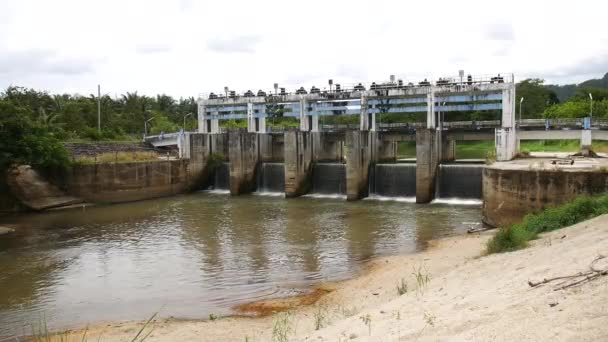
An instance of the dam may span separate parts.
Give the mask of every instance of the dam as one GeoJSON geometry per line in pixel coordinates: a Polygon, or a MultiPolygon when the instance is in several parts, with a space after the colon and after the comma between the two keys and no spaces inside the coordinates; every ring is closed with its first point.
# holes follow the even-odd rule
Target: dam
{"type": "Polygon", "coordinates": [[[466,80],[462,77],[443,78],[435,82],[405,83],[399,80],[365,86],[342,87],[336,84],[334,89],[322,91],[314,87],[309,92],[300,87],[295,93],[279,92],[228,92],[224,95],[206,94],[198,99],[198,132],[146,137],[147,141],[155,146],[177,145],[183,158],[189,158],[191,153],[200,154],[203,165],[210,156],[221,156],[225,163],[209,170],[207,186],[217,190],[229,190],[232,195],[251,193],[283,193],[285,197],[296,197],[309,194],[345,196],[347,200],[356,200],[371,196],[410,198],[419,203],[427,203],[442,197],[481,198],[481,165],[455,163],[455,148],[457,141],[480,140],[495,140],[497,159],[511,159],[515,151],[514,127],[515,86],[513,75],[474,78],[469,75],[466,80]],[[478,121],[454,121],[451,116],[461,112],[500,112],[500,120],[478,121]],[[404,162],[399,156],[398,147],[401,143],[415,143],[415,159],[404,162]],[[225,129],[219,123],[227,120],[245,120],[247,128],[225,129]],[[358,124],[325,124],[325,118],[352,118],[358,124]],[[384,123],[381,118],[388,115],[406,118],[405,123],[384,123]],[[296,127],[280,127],[268,124],[280,119],[298,123],[296,127]]]}
{"type": "Polygon", "coordinates": [[[416,84],[393,79],[379,84],[346,86],[335,84],[328,91],[313,87],[308,91],[302,87],[293,93],[284,90],[247,92],[226,91],[223,95],[211,93],[201,95],[198,100],[198,131],[145,137],[147,142],[157,147],[176,145],[182,158],[196,160],[196,169],[206,170],[200,182],[202,186],[238,195],[250,193],[281,195],[290,198],[306,195],[342,197],[352,201],[369,197],[403,199],[421,204],[444,198],[484,199],[488,196],[483,185],[484,169],[483,161],[458,160],[456,144],[466,141],[493,141],[495,149],[491,159],[500,162],[512,161],[518,154],[520,142],[526,140],[580,139],[581,154],[590,154],[592,140],[608,140],[608,123],[597,119],[516,119],[516,100],[514,76],[510,74],[487,77],[460,76],[443,78],[435,81],[423,81],[416,84]],[[415,144],[415,158],[401,156],[398,149],[403,144],[415,144]],[[225,128],[221,122],[240,120],[246,124],[246,128],[225,128]],[[471,119],[472,112],[492,120],[459,121],[465,117],[471,119]],[[288,120],[289,126],[276,126],[275,120],[288,120]],[[206,165],[219,157],[224,161],[219,165],[206,165]],[[401,120],[397,122],[385,122],[387,116],[401,120]],[[340,120],[327,123],[328,118],[340,120]]]}

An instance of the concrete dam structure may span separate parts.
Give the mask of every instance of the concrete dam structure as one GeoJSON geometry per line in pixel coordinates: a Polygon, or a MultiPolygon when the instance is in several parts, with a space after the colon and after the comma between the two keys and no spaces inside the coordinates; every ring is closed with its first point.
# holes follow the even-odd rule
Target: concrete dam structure
{"type": "Polygon", "coordinates": [[[504,159],[511,159],[518,143],[514,137],[514,87],[513,76],[472,79],[442,79],[432,84],[426,81],[416,85],[393,81],[379,85],[373,84],[368,88],[360,84],[350,89],[344,89],[337,85],[335,90],[323,91],[313,87],[309,93],[302,88],[292,94],[282,92],[268,95],[260,90],[256,95],[249,91],[241,95],[231,92],[223,96],[210,94],[198,100],[198,133],[149,137],[148,141],[157,146],[176,144],[188,152],[189,135],[202,135],[207,141],[207,154],[224,155],[225,163],[215,168],[211,183],[212,188],[227,190],[234,195],[253,192],[284,193],[287,198],[309,194],[345,196],[349,201],[371,196],[415,198],[417,203],[427,203],[438,197],[481,198],[481,165],[454,163],[456,140],[497,140],[497,155],[504,159]],[[455,122],[446,120],[453,111],[501,111],[500,122],[455,122]],[[407,116],[422,113],[426,118],[425,122],[413,122],[405,124],[384,124],[378,119],[387,113],[407,116]],[[402,162],[398,160],[397,147],[400,142],[416,143],[415,161],[402,162]],[[358,125],[323,125],[323,116],[358,116],[358,125]],[[267,125],[267,121],[278,117],[297,119],[300,127],[280,130],[267,125]],[[237,130],[221,130],[221,120],[245,119],[248,128],[237,130]]]}
{"type": "Polygon", "coordinates": [[[511,160],[519,153],[519,141],[529,139],[581,139],[581,151],[589,150],[593,139],[607,140],[607,123],[586,119],[552,120],[515,120],[516,95],[513,75],[476,78],[459,78],[446,78],[433,82],[423,81],[416,85],[394,80],[366,87],[361,84],[346,89],[337,84],[327,92],[314,87],[308,92],[302,87],[294,93],[281,92],[269,93],[262,91],[237,94],[233,91],[221,96],[211,93],[198,99],[198,133],[185,133],[146,137],[154,146],[177,145],[183,158],[187,156],[192,135],[201,136],[205,142],[206,153],[225,156],[225,163],[216,168],[211,187],[228,190],[234,195],[253,192],[283,193],[287,198],[310,194],[344,196],[350,201],[370,196],[415,198],[417,203],[427,203],[438,197],[482,198],[483,165],[454,161],[457,141],[480,140],[494,140],[496,160],[502,162],[511,160]],[[500,116],[497,120],[479,121],[454,121],[449,118],[457,112],[478,112],[493,111],[500,116]],[[397,147],[401,142],[415,143],[415,160],[398,160],[397,147]],[[355,116],[358,125],[325,125],[322,118],[328,116],[355,116]],[[426,119],[405,123],[382,123],[382,115],[417,116],[426,119]],[[266,123],[277,118],[290,118],[299,124],[296,128],[280,129],[266,123]],[[224,130],[219,123],[225,120],[245,120],[247,129],[224,130]],[[597,129],[591,131],[594,122],[597,129]]]}

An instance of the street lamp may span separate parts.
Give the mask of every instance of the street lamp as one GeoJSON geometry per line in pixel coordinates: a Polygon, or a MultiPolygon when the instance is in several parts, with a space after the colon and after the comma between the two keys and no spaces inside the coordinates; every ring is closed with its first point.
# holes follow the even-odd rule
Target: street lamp
{"type": "Polygon", "coordinates": [[[522,104],[524,100],[524,97],[521,97],[520,100],[519,113],[520,115],[519,126],[521,126],[522,114],[522,104]]]}
{"type": "Polygon", "coordinates": [[[183,116],[183,131],[186,132],[186,118],[192,115],[194,113],[189,113],[183,116]]]}
{"type": "Polygon", "coordinates": [[[593,97],[591,93],[589,93],[590,103],[590,117],[592,120],[593,114],[593,97]]]}
{"type": "MultiPolygon", "coordinates": [[[[440,113],[440,118],[439,116],[440,122],[440,130],[443,131],[444,114],[445,108],[443,108],[444,110],[443,109],[440,113]]],[[[442,102],[441,105],[442,107],[445,107],[446,104],[446,102],[442,102]]]]}
{"type": "Polygon", "coordinates": [[[149,122],[155,118],[153,117],[150,118],[144,121],[144,137],[148,136],[147,135],[148,129],[147,131],[147,126],[148,122],[149,122]]]}

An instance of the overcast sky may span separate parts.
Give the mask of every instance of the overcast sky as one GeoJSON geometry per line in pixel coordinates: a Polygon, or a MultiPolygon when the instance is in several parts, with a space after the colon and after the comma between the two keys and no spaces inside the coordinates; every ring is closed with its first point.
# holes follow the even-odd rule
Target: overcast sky
{"type": "Polygon", "coordinates": [[[569,83],[600,77],[608,71],[608,2],[599,0],[557,1],[509,0],[501,1],[388,1],[380,0],[368,1],[302,0],[298,1],[234,0],[201,1],[189,0],[158,1],[104,0],[0,0],[0,88],[17,85],[58,92],[91,94],[101,82],[103,92],[113,95],[136,90],[143,94],[166,93],[175,96],[196,96],[200,93],[221,92],[224,86],[239,90],[271,89],[274,82],[290,88],[302,85],[324,88],[329,77],[342,84],[388,80],[390,73],[409,81],[457,75],[459,69],[475,74],[515,73],[516,78],[541,77],[552,83],[569,83]]]}

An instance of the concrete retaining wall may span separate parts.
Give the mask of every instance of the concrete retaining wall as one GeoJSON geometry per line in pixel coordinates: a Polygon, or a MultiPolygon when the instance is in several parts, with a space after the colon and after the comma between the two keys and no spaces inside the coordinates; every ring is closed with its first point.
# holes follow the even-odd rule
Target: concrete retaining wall
{"type": "Polygon", "coordinates": [[[596,194],[608,191],[608,173],[597,171],[565,171],[545,170],[541,171],[529,170],[509,170],[490,166],[483,169],[483,221],[492,226],[503,226],[519,222],[527,213],[536,212],[548,207],[558,205],[571,200],[582,194],[596,194]]]}
{"type": "MultiPolygon", "coordinates": [[[[78,165],[73,167],[66,173],[66,177],[63,181],[63,187],[68,194],[79,197],[89,202],[114,203],[133,201],[172,195],[189,191],[194,187],[200,179],[200,175],[189,170],[189,160],[170,160],[168,161],[160,161],[129,163],[111,163],[88,165],[78,165]]],[[[191,166],[190,170],[197,170],[191,166]]]]}
{"type": "Polygon", "coordinates": [[[189,139],[189,159],[148,161],[144,162],[120,163],[105,163],[85,165],[75,165],[60,174],[48,174],[48,179],[69,195],[78,197],[88,202],[99,203],[116,203],[141,200],[178,194],[206,187],[208,175],[207,164],[209,153],[209,138],[202,134],[190,134],[189,139]]]}

